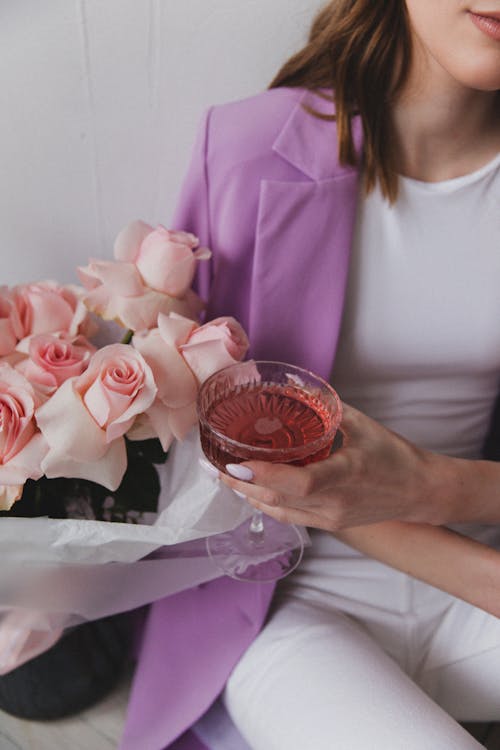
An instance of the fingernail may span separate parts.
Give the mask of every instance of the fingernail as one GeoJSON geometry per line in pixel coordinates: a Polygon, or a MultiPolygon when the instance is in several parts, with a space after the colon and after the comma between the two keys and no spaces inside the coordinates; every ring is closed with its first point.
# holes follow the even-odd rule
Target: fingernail
{"type": "Polygon", "coordinates": [[[211,464],[206,460],[202,458],[199,458],[199,464],[205,472],[213,478],[218,478],[219,472],[216,467],[211,464]]]}
{"type": "Polygon", "coordinates": [[[247,500],[247,496],[244,493],[234,490],[233,491],[238,497],[242,499],[247,500]]]}
{"type": "Polygon", "coordinates": [[[232,476],[240,480],[245,481],[251,481],[254,477],[254,473],[248,467],[242,466],[239,464],[227,464],[225,468],[228,473],[232,476]]]}

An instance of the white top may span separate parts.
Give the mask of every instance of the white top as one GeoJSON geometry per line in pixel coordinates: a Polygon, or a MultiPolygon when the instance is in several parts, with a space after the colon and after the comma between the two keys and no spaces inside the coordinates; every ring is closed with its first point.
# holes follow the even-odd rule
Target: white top
{"type": "MultiPolygon", "coordinates": [[[[449,455],[472,458],[480,457],[493,403],[500,387],[500,153],[491,163],[469,175],[437,183],[426,183],[401,176],[397,201],[392,207],[377,188],[368,196],[360,199],[340,339],[331,381],[343,400],[420,446],[449,455]]],[[[321,602],[329,591],[337,602],[339,587],[346,583],[344,598],[363,585],[363,575],[375,564],[323,531],[311,530],[312,545],[298,569],[281,584],[281,591],[321,602]],[[351,558],[358,560],[356,568],[341,566],[351,558]],[[341,563],[332,567],[333,557],[341,563]]],[[[485,543],[499,544],[497,528],[463,523],[452,527],[485,543]]],[[[379,597],[376,574],[370,574],[374,598],[379,597]]]]}
{"type": "Polygon", "coordinates": [[[500,153],[493,161],[470,175],[432,184],[401,176],[399,197],[392,207],[377,188],[359,203],[357,221],[343,323],[331,382],[344,400],[422,447],[450,455],[473,458],[480,456],[494,400],[500,386],[500,153]]]}

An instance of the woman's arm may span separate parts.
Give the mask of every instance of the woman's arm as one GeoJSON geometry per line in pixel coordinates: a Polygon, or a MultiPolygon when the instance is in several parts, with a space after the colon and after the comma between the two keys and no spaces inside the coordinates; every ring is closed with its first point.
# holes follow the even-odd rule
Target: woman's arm
{"type": "Polygon", "coordinates": [[[367,555],[460,598],[500,618],[500,552],[447,529],[427,525],[396,522],[386,522],[378,524],[348,529],[335,534],[336,537],[367,555]]]}
{"type": "Polygon", "coordinates": [[[281,521],[319,528],[334,532],[341,529],[392,520],[441,525],[463,522],[500,523],[500,462],[457,459],[423,450],[349,406],[345,405],[342,429],[344,440],[342,447],[325,460],[302,467],[260,462],[246,462],[235,467],[233,476],[247,481],[239,481],[226,475],[220,476],[228,485],[245,494],[253,505],[281,521]]]}
{"type": "Polygon", "coordinates": [[[254,474],[244,482],[222,474],[221,479],[230,486],[246,495],[252,505],[279,520],[327,530],[365,554],[430,584],[500,617],[500,552],[439,526],[443,524],[473,521],[491,524],[500,523],[500,463],[456,459],[422,450],[349,406],[344,405],[343,446],[326,460],[303,467],[255,462],[246,462],[235,467],[237,472],[247,468],[254,474]]]}

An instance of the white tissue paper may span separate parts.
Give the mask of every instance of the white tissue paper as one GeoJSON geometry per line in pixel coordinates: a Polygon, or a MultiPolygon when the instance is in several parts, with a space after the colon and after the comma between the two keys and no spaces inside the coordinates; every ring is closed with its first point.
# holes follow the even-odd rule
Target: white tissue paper
{"type": "Polygon", "coordinates": [[[133,609],[163,597],[213,579],[222,575],[206,554],[205,537],[235,528],[251,515],[251,507],[216,478],[211,477],[198,464],[202,454],[197,427],[182,443],[176,442],[171,448],[166,463],[157,467],[161,484],[158,515],[150,517],[151,525],[130,524],[84,520],[37,518],[3,518],[0,522],[0,547],[2,551],[2,564],[0,568],[0,673],[5,673],[52,645],[65,627],[133,609]]]}

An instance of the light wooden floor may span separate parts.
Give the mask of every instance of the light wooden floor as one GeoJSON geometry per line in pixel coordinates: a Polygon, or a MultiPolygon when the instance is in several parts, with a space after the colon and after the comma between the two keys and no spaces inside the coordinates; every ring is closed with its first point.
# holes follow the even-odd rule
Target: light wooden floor
{"type": "MultiPolygon", "coordinates": [[[[129,674],[114,692],[98,705],[74,717],[52,722],[37,722],[17,719],[0,711],[0,750],[116,750],[121,736],[126,711],[131,679],[129,674]]],[[[500,724],[475,724],[466,726],[473,736],[488,750],[500,750],[500,724]]]]}

